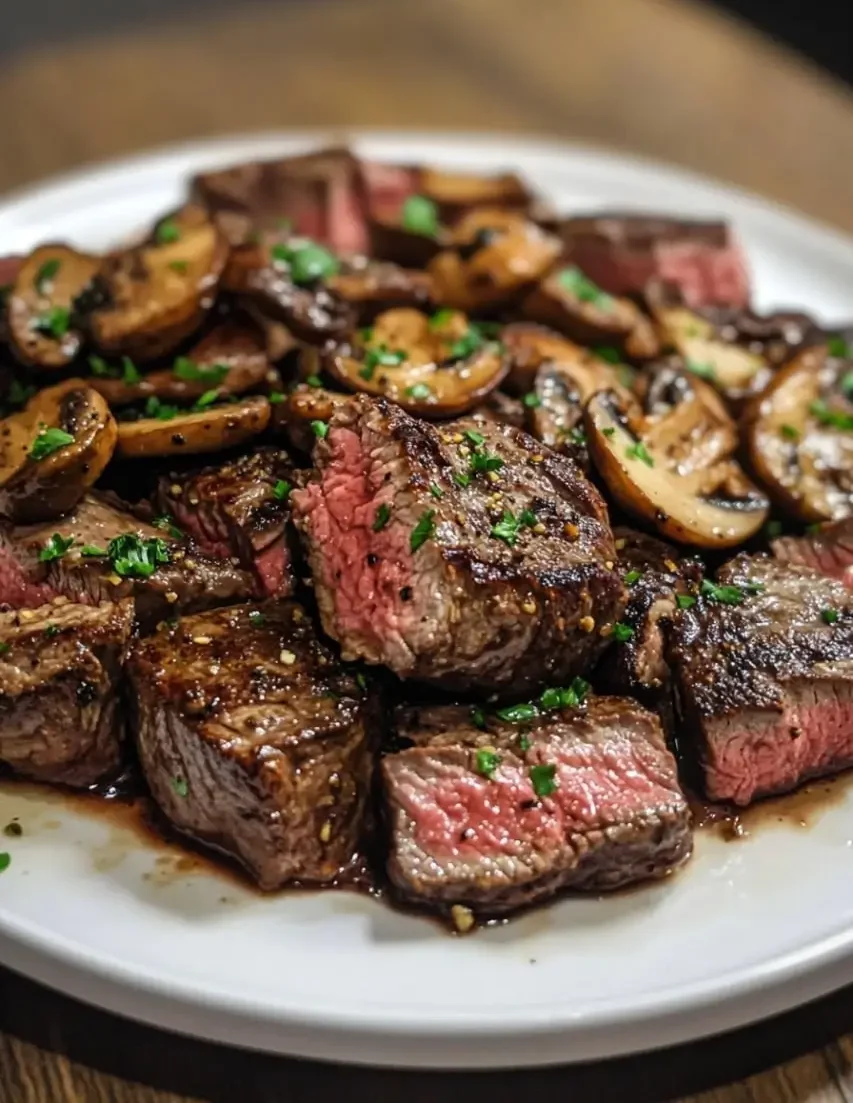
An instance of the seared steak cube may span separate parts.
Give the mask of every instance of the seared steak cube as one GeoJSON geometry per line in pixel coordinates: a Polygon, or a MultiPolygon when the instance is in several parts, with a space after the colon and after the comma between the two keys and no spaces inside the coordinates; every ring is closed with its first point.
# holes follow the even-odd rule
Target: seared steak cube
{"type": "Polygon", "coordinates": [[[745,806],[758,797],[792,789],[806,778],[831,773],[853,764],[853,595],[841,584],[806,567],[783,564],[764,556],[740,555],[719,571],[716,583],[703,583],[704,598],[682,615],[674,646],[674,670],[686,738],[695,738],[707,796],[745,806]]]}
{"type": "Polygon", "coordinates": [[[694,308],[715,304],[743,307],[748,305],[750,295],[748,270],[744,253],[729,227],[723,222],[699,222],[620,212],[602,212],[595,215],[570,218],[563,223],[562,230],[567,258],[581,269],[588,278],[613,294],[628,295],[641,293],[649,282],[659,279],[679,286],[686,304],[694,308]]]}
{"type": "Polygon", "coordinates": [[[120,762],[123,725],[119,699],[119,680],[133,621],[133,602],[105,603],[94,606],[76,605],[60,597],[39,608],[0,613],[0,760],[22,776],[83,788],[116,770],[120,762]]]}
{"type": "Polygon", "coordinates": [[[185,612],[254,598],[259,590],[254,576],[232,565],[229,561],[204,555],[189,542],[178,541],[165,530],[146,523],[95,495],[87,495],[70,515],[48,524],[0,530],[0,578],[3,584],[0,600],[15,606],[35,604],[59,593],[81,604],[134,597],[137,623],[142,632],[150,630],[158,621],[185,612]],[[113,540],[124,541],[114,559],[104,555],[113,540]]]}
{"type": "Polygon", "coordinates": [[[412,744],[382,760],[384,803],[391,839],[389,874],[394,885],[407,898],[436,906],[460,904],[488,913],[502,913],[541,899],[566,886],[597,891],[663,875],[687,859],[692,847],[690,812],[678,784],[676,764],[665,743],[658,719],[630,699],[593,697],[585,707],[540,714],[523,725],[514,725],[456,706],[404,711],[398,729],[400,740],[412,744]]]}
{"type": "Polygon", "coordinates": [[[771,545],[774,556],[782,562],[811,567],[823,574],[841,581],[847,587],[853,589],[853,518],[847,518],[840,521],[821,526],[801,536],[783,536],[773,540],[771,545]]]}
{"type": "Polygon", "coordinates": [[[295,603],[274,602],[229,608],[180,619],[135,646],[128,665],[140,761],[154,799],[176,828],[239,859],[263,889],[272,890],[292,880],[319,882],[332,880],[352,859],[361,834],[372,773],[374,736],[369,695],[317,637],[308,615],[295,603]]]}
{"type": "Polygon", "coordinates": [[[598,493],[572,461],[554,454],[514,427],[470,419],[437,426],[414,419],[390,403],[359,396],[335,411],[325,436],[315,447],[316,476],[305,489],[292,492],[294,519],[304,538],[324,630],[341,644],[343,657],[385,664],[402,677],[437,683],[449,689],[521,694],[548,682],[559,683],[588,669],[605,645],[605,636],[621,610],[623,591],[605,505],[598,493]]]}
{"type": "Polygon", "coordinates": [[[173,514],[179,527],[191,536],[203,552],[215,557],[236,559],[243,568],[257,574],[262,594],[286,597],[293,589],[293,579],[287,532],[290,509],[289,498],[293,477],[293,467],[286,453],[275,448],[263,448],[216,467],[207,467],[189,476],[171,475],[162,480],[158,489],[158,501],[164,512],[173,514]]]}

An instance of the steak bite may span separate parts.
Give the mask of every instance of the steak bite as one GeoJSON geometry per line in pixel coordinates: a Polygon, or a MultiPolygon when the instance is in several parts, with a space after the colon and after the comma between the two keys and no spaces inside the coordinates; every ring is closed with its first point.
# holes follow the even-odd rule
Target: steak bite
{"type": "Polygon", "coordinates": [[[317,474],[305,489],[292,492],[295,523],[303,535],[324,630],[341,644],[343,657],[388,665],[399,676],[438,684],[451,690],[522,694],[546,683],[558,683],[585,671],[599,655],[623,602],[623,587],[615,565],[615,550],[603,499],[575,465],[513,427],[470,418],[439,427],[412,418],[388,402],[359,396],[336,410],[314,453],[317,474]]]}
{"type": "Polygon", "coordinates": [[[388,871],[394,886],[408,899],[435,906],[462,905],[496,915],[545,898],[564,888],[604,890],[664,875],[687,859],[692,848],[690,811],[678,785],[676,763],[665,743],[658,719],[630,699],[592,698],[584,708],[541,713],[523,727],[502,721],[500,715],[474,723],[470,710],[456,706],[403,710],[397,732],[406,748],[387,755],[381,762],[385,809],[391,842],[388,871]]]}
{"type": "Polygon", "coordinates": [[[160,507],[167,513],[173,514],[179,527],[189,534],[203,552],[214,557],[235,559],[245,569],[257,574],[262,592],[270,596],[283,596],[291,593],[294,581],[287,533],[290,510],[289,499],[293,478],[293,466],[287,454],[280,449],[263,448],[216,467],[207,467],[187,477],[173,474],[161,480],[157,496],[160,507]]]}
{"type": "Polygon", "coordinates": [[[35,609],[0,613],[0,760],[22,776],[77,787],[86,787],[119,768],[124,724],[119,705],[119,678],[133,623],[133,602],[103,603],[96,606],[75,605],[60,597],[35,609]]]}
{"type": "Polygon", "coordinates": [[[744,805],[761,796],[790,790],[808,778],[834,772],[853,764],[853,595],[840,583],[806,567],[780,563],[768,557],[740,555],[718,571],[717,583],[703,582],[700,602],[682,613],[672,655],[684,730],[694,741],[708,797],[744,805]]]}
{"type": "Polygon", "coordinates": [[[810,529],[801,537],[783,536],[773,540],[771,546],[774,556],[782,562],[810,567],[829,577],[837,579],[853,590],[853,518],[846,518],[840,521],[810,529]]]}
{"type": "Polygon", "coordinates": [[[189,541],[177,541],[168,531],[142,521],[91,493],[68,516],[49,524],[0,530],[0,600],[14,606],[38,604],[58,594],[84,604],[134,597],[137,624],[142,632],[150,631],[159,620],[180,614],[257,597],[256,578],[225,560],[204,555],[189,541]]]}
{"type": "Polygon", "coordinates": [[[373,766],[374,729],[370,699],[355,676],[340,665],[329,648],[319,642],[309,617],[296,603],[274,602],[268,604],[229,608],[185,618],[135,645],[128,665],[140,760],[154,798],[176,828],[239,859],[263,889],[273,890],[292,880],[319,882],[333,880],[352,859],[362,831],[373,766]]]}

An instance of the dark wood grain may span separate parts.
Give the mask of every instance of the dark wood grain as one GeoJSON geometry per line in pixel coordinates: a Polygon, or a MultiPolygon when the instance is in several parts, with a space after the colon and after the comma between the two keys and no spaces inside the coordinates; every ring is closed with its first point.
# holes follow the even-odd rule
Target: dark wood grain
{"type": "MultiPolygon", "coordinates": [[[[0,189],[11,188],[77,165],[169,142],[228,132],[286,127],[392,126],[530,131],[639,151],[733,181],[853,230],[848,167],[853,161],[853,101],[844,89],[755,35],[701,7],[669,0],[306,0],[281,6],[233,8],[232,14],[29,53],[0,72],[0,189]]],[[[575,1103],[654,1103],[671,1098],[706,1103],[851,1103],[853,1099],[853,989],[738,1034],[612,1063],[534,1072],[442,1075],[345,1069],[233,1051],[141,1027],[59,996],[0,970],[0,1103],[182,1103],[194,1099],[220,1103],[295,1103],[343,1098],[453,1103],[487,1094],[493,1103],[534,1097],[544,1090],[575,1103]]]]}

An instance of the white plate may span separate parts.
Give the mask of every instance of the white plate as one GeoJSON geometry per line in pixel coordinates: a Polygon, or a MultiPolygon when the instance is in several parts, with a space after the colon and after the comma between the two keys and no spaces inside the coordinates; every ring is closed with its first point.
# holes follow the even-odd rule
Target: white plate
{"type": "MultiPolygon", "coordinates": [[[[733,844],[700,832],[695,858],[685,872],[665,883],[609,899],[568,899],[516,921],[463,939],[449,937],[433,923],[351,894],[323,893],[262,898],[211,872],[183,871],[161,850],[98,815],[85,815],[50,793],[8,787],[0,792],[0,825],[19,814],[25,835],[0,841],[12,854],[12,866],[0,877],[0,961],[36,979],[125,1015],[206,1038],[285,1053],[358,1062],[418,1066],[519,1066],[599,1058],[680,1041],[744,1024],[853,981],[853,802],[843,789],[808,829],[781,822],[733,844]]],[[[589,150],[492,137],[366,136],[358,148],[381,159],[427,161],[481,169],[519,168],[565,210],[611,205],[732,218],[746,244],[756,279],[759,306],[798,304],[829,320],[853,316],[853,241],[747,195],[675,170],[589,150]]],[[[179,200],[187,174],[200,168],[305,147],[312,138],[303,136],[252,138],[197,145],[90,170],[28,192],[0,206],[0,245],[3,253],[60,237],[95,248],[121,238],[179,200]]]]}

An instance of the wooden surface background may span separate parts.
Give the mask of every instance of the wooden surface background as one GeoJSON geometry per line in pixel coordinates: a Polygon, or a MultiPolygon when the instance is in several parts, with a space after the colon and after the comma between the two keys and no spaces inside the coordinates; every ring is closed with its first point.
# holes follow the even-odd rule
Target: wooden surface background
{"type": "MultiPolygon", "coordinates": [[[[0,71],[0,192],[74,166],[181,139],[275,127],[397,126],[527,131],[598,143],[670,160],[763,193],[853,231],[849,168],[853,161],[853,99],[848,91],[749,31],[686,0],[304,0],[281,6],[235,5],[232,13],[26,54],[0,71]]],[[[690,1097],[692,1103],[852,1103],[853,991],[746,1031],[664,1053],[582,1068],[492,1075],[431,1075],[344,1069],[241,1053],[158,1033],[89,1009],[0,970],[0,1103],[184,1103],[188,1100],[247,1103],[355,1098],[453,1103],[487,1094],[496,1103],[547,1093],[578,1103],[649,1103],[690,1097]]]]}

